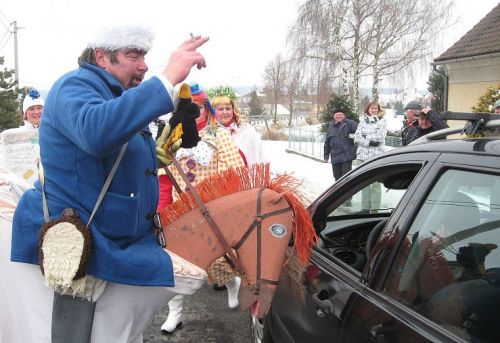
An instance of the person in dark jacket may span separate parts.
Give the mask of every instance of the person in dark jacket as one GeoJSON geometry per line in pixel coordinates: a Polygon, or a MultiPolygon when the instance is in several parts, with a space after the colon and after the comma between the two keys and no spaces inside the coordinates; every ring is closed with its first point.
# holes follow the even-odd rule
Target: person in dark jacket
{"type": "Polygon", "coordinates": [[[334,177],[336,181],[345,174],[352,169],[352,161],[355,157],[355,148],[353,139],[353,135],[356,131],[357,127],[357,123],[351,119],[346,119],[344,108],[337,108],[334,110],[333,117],[334,121],[329,126],[325,140],[324,147],[324,159],[326,163],[331,156],[332,168],[334,177]]]}
{"type": "Polygon", "coordinates": [[[429,133],[446,128],[448,128],[448,125],[428,107],[424,107],[418,112],[416,105],[411,104],[416,102],[411,102],[404,108],[411,107],[407,109],[407,118],[408,116],[408,112],[417,113],[417,119],[413,121],[403,129],[402,138],[402,145],[405,146],[409,144],[413,141],[429,133]]]}

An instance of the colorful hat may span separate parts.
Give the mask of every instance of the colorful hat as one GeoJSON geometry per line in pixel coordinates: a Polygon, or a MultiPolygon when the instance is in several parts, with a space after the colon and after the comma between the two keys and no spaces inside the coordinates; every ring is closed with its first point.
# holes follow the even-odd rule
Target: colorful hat
{"type": "Polygon", "coordinates": [[[495,109],[500,107],[500,99],[499,99],[495,102],[494,107],[495,109]]]}
{"type": "Polygon", "coordinates": [[[99,34],[94,39],[89,42],[88,47],[93,48],[101,48],[113,51],[125,49],[136,49],[147,52],[151,49],[154,38],[153,33],[147,29],[139,26],[122,26],[118,27],[110,28],[103,31],[99,34]]]}
{"type": "Polygon", "coordinates": [[[193,82],[189,83],[191,91],[193,100],[204,101],[208,106],[210,112],[211,112],[214,116],[216,112],[208,97],[208,96],[201,86],[197,83],[193,82]]]}
{"type": "Polygon", "coordinates": [[[38,105],[44,106],[44,101],[39,92],[35,89],[31,89],[25,97],[23,101],[23,112],[25,115],[27,111],[30,107],[38,105]]]}

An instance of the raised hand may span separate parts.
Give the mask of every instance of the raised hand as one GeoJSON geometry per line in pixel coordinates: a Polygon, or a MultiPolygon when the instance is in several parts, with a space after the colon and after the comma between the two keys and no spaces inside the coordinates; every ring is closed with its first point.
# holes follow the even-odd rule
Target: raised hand
{"type": "Polygon", "coordinates": [[[208,41],[210,37],[195,36],[194,39],[190,39],[185,41],[176,49],[172,53],[166,67],[163,72],[163,74],[172,84],[174,86],[183,81],[184,81],[189,74],[192,67],[196,65],[198,69],[206,67],[206,62],[203,56],[195,50],[208,41]]]}

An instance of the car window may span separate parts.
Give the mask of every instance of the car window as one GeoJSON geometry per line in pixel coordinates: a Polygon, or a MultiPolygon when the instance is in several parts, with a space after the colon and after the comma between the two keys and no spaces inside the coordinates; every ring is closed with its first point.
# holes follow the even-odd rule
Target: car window
{"type": "Polygon", "coordinates": [[[448,170],[443,173],[426,198],[400,247],[385,287],[386,293],[416,311],[456,334],[470,341],[493,342],[500,342],[500,175],[458,170],[448,170]]]}
{"type": "Polygon", "coordinates": [[[345,185],[346,190],[341,189],[334,193],[326,200],[324,205],[328,214],[324,223],[317,221],[316,228],[323,227],[319,231],[321,248],[330,255],[344,263],[355,271],[361,273],[366,264],[368,251],[367,244],[371,236],[371,246],[402,198],[422,167],[422,164],[405,164],[379,168],[370,170],[370,173],[364,173],[358,178],[352,181],[352,185],[345,185]],[[371,231],[377,231],[377,235],[370,235],[371,231]]]}
{"type": "Polygon", "coordinates": [[[376,181],[367,185],[351,197],[347,199],[338,207],[334,209],[330,216],[339,216],[348,214],[367,213],[365,214],[387,213],[391,213],[400,201],[407,189],[390,189],[384,186],[384,184],[378,181],[376,181]]]}

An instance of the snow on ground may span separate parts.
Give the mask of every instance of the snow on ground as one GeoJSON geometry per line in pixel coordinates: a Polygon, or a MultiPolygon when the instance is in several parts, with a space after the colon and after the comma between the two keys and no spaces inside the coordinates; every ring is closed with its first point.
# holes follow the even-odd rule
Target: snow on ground
{"type": "Polygon", "coordinates": [[[288,141],[263,141],[263,147],[270,164],[272,172],[281,174],[286,173],[292,175],[302,182],[300,189],[304,196],[307,203],[311,202],[334,183],[331,163],[319,162],[309,158],[296,154],[287,152],[288,141]]]}

